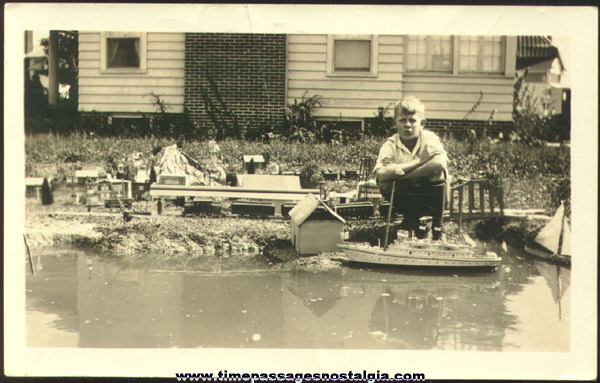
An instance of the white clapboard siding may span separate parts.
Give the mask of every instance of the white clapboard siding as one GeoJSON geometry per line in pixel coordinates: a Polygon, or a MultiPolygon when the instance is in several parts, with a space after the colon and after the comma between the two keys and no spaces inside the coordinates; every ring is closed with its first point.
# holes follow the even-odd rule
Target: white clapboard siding
{"type": "MultiPolygon", "coordinates": [[[[371,118],[377,116],[377,109],[372,108],[356,109],[358,108],[328,107],[321,107],[315,113],[316,117],[328,118],[332,117],[341,118],[371,118]]],[[[443,119],[462,120],[465,116],[465,112],[448,111],[444,114],[443,119]]],[[[474,112],[468,116],[468,120],[481,120],[486,121],[489,117],[489,113],[474,112]]],[[[393,115],[393,109],[389,109],[388,117],[393,115]]],[[[501,119],[496,118],[498,112],[493,120],[498,121],[501,119]]],[[[387,106],[382,104],[382,107],[387,106]]],[[[429,113],[428,109],[426,113],[429,113]]],[[[441,116],[436,118],[442,118],[441,116]]]]}
{"type": "Polygon", "coordinates": [[[292,34],[288,36],[287,89],[287,103],[293,103],[295,99],[300,100],[305,93],[307,98],[313,95],[321,95],[322,107],[316,109],[315,114],[320,117],[334,117],[365,118],[374,117],[378,107],[385,106],[401,97],[402,92],[403,64],[403,40],[401,36],[379,36],[378,59],[378,72],[376,76],[327,76],[327,35],[306,35],[292,34]]]}
{"type": "MultiPolygon", "coordinates": [[[[512,117],[513,77],[511,73],[504,75],[485,74],[465,75],[438,73],[427,73],[423,74],[405,73],[404,62],[404,37],[399,35],[378,35],[378,68],[377,75],[372,77],[340,77],[327,75],[327,35],[299,35],[293,34],[288,36],[287,102],[292,103],[295,99],[300,100],[305,93],[307,97],[319,94],[322,98],[322,107],[315,110],[316,116],[329,117],[373,117],[379,106],[384,106],[391,102],[396,102],[403,96],[414,95],[422,99],[426,106],[428,119],[463,119],[483,93],[483,97],[476,111],[471,113],[467,118],[475,120],[487,120],[493,111],[495,121],[509,121],[512,117]]],[[[512,38],[507,46],[508,67],[513,65],[516,47],[512,38]]]]}
{"type": "Polygon", "coordinates": [[[101,73],[100,68],[100,32],[79,32],[79,110],[84,111],[113,112],[155,112],[156,108],[152,104],[153,98],[148,95],[152,93],[160,96],[169,107],[168,112],[183,113],[185,77],[185,33],[147,33],[147,54],[146,61],[147,69],[145,73],[101,73]]]}
{"type": "MultiPolygon", "coordinates": [[[[327,96],[322,99],[362,99],[364,95],[364,92],[359,90],[328,90],[327,96]]],[[[376,100],[387,100],[397,98],[401,91],[378,90],[370,92],[369,99],[376,100]]],[[[288,96],[294,99],[301,99],[306,92],[306,98],[318,94],[313,91],[304,91],[299,89],[292,89],[288,91],[288,96]]]]}
{"type": "MultiPolygon", "coordinates": [[[[152,97],[148,94],[130,94],[110,95],[110,96],[102,94],[82,94],[84,95],[79,95],[80,103],[82,99],[84,103],[107,104],[116,103],[131,104],[148,102],[149,103],[153,101],[152,97]]],[[[183,103],[183,96],[175,95],[163,95],[163,99],[167,104],[172,105],[180,103],[183,103]]]]}
{"type": "Polygon", "coordinates": [[[478,76],[440,75],[434,76],[409,74],[404,76],[404,94],[417,96],[426,104],[427,118],[434,119],[449,119],[451,114],[461,119],[468,113],[483,94],[481,102],[474,113],[470,114],[468,118],[474,120],[487,120],[495,109],[494,120],[499,121],[510,121],[512,117],[512,107],[514,78],[507,76],[498,76],[494,77],[478,76]]]}
{"type": "MultiPolygon", "coordinates": [[[[180,96],[181,94],[179,87],[169,86],[162,86],[158,87],[154,86],[122,86],[120,89],[120,95],[147,95],[154,91],[158,88],[161,95],[180,96]]],[[[79,95],[112,95],[114,92],[114,87],[110,86],[86,86],[81,90],[79,91],[79,95]]]]}

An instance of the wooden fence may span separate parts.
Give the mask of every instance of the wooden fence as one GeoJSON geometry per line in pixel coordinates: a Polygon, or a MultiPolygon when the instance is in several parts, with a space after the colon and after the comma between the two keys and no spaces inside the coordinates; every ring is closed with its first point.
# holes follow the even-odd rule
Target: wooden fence
{"type": "Polygon", "coordinates": [[[504,216],[504,210],[503,189],[499,186],[492,184],[489,180],[483,179],[458,179],[450,183],[449,199],[447,203],[450,219],[458,222],[459,230],[461,230],[463,220],[478,219],[486,219],[504,216]]]}

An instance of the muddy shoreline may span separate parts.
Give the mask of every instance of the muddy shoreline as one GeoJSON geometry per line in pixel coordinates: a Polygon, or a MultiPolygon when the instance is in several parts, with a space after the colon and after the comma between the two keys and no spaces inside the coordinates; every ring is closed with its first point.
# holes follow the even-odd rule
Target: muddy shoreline
{"type": "MultiPolygon", "coordinates": [[[[210,263],[224,264],[250,261],[273,268],[298,269],[319,272],[341,267],[342,253],[330,253],[308,256],[298,256],[290,241],[290,222],[286,220],[269,220],[234,218],[183,217],[179,215],[136,215],[126,221],[120,213],[40,212],[27,215],[25,232],[28,244],[33,252],[42,247],[67,246],[90,249],[131,262],[151,262],[168,268],[191,269],[210,263]]],[[[521,248],[530,241],[544,224],[543,220],[505,217],[497,220],[465,224],[463,230],[483,241],[497,241],[521,248]]],[[[377,238],[382,238],[385,228],[385,222],[356,222],[347,222],[346,227],[350,241],[368,241],[377,244],[377,238]]],[[[448,223],[447,233],[457,229],[455,224],[448,223]]]]}

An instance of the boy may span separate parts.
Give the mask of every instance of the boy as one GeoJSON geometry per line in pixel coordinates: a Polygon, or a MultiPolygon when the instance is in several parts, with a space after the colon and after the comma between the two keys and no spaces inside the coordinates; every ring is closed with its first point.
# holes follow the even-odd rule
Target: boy
{"type": "Polygon", "coordinates": [[[374,171],[381,193],[386,200],[390,200],[392,189],[392,182],[395,181],[393,212],[403,214],[403,228],[414,232],[418,238],[424,238],[426,234],[425,229],[419,225],[419,218],[426,216],[432,216],[433,240],[439,240],[441,236],[441,229],[447,174],[447,156],[442,144],[437,136],[431,132],[423,129],[425,122],[425,108],[419,99],[413,96],[409,96],[400,101],[394,111],[394,126],[397,131],[393,136],[388,138],[381,147],[374,171]]]}

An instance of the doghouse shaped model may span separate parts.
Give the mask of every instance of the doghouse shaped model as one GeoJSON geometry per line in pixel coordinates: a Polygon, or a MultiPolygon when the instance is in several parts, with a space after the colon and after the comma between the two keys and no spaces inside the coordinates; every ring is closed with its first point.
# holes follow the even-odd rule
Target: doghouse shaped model
{"type": "Polygon", "coordinates": [[[291,240],[297,252],[302,255],[311,254],[316,254],[324,252],[334,252],[338,251],[337,244],[342,243],[345,220],[328,207],[324,202],[316,197],[312,194],[308,194],[305,198],[296,205],[289,213],[291,220],[291,240]]]}
{"type": "Polygon", "coordinates": [[[242,155],[243,163],[243,168],[245,173],[250,173],[251,163],[253,164],[254,168],[254,172],[259,173],[265,170],[266,164],[263,155],[242,155]]]}

